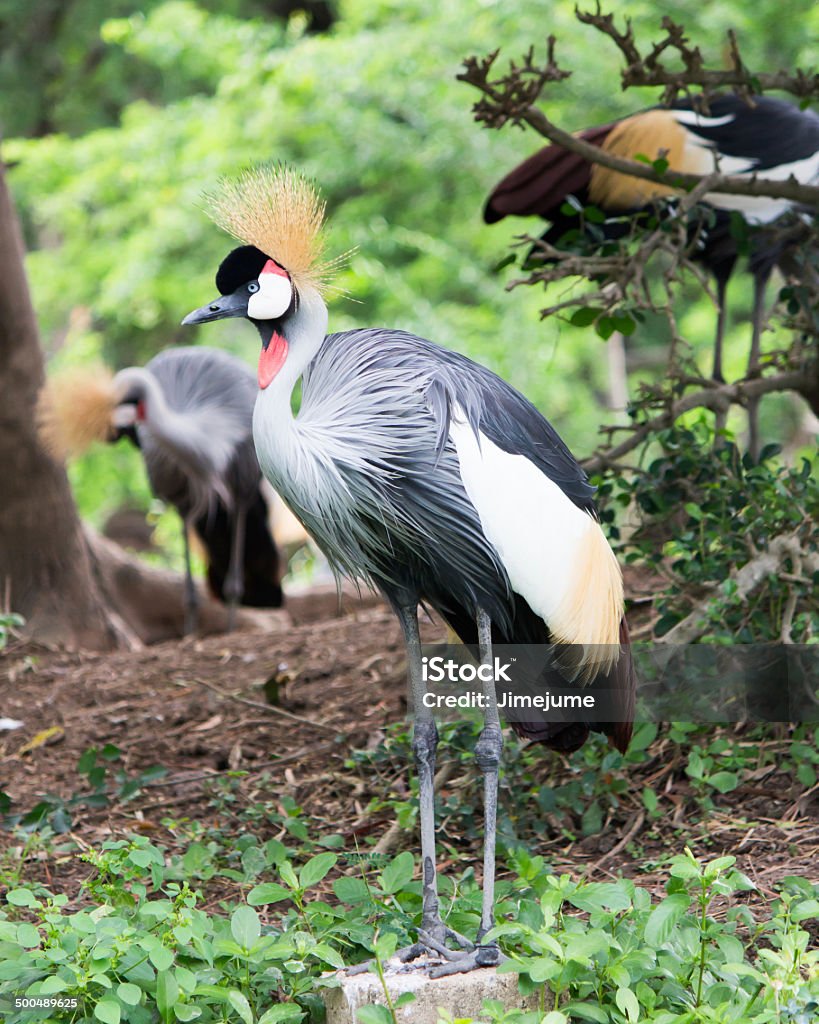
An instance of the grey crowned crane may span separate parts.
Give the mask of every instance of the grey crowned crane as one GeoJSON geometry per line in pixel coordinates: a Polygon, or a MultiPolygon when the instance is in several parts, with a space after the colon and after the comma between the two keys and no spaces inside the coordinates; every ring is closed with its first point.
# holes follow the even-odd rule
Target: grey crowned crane
{"type": "Polygon", "coordinates": [[[573,676],[616,693],[617,722],[514,723],[517,731],[564,752],[581,746],[592,728],[604,731],[622,751],[630,737],[635,683],[625,620],[621,571],[600,527],[586,476],[550,424],[524,397],[484,367],[412,334],[392,329],[361,329],[326,335],[328,313],[320,291],[327,265],[321,266],[323,206],[311,185],[291,170],[283,167],[251,170],[210,197],[213,219],[243,243],[225,258],[215,278],[221,297],[189,314],[182,323],[199,324],[227,317],[246,317],[262,337],[253,432],[262,471],[317,542],[337,572],[377,585],[397,614],[406,640],[414,721],[413,751],[419,778],[424,907],[418,943],[402,954],[407,960],[427,952],[445,959],[432,974],[449,974],[499,962],[497,943],[481,941],[494,923],[494,870],[497,785],[502,738],[493,682],[485,684],[485,721],[475,754],[485,781],[485,840],[482,917],[476,945],[451,932],[440,919],[436,882],[433,779],[438,735],[431,710],[426,707],[417,611],[420,602],[435,609],[464,642],[478,649],[482,664],[491,664],[493,643],[583,645],[573,676]],[[293,414],[290,395],[299,379],[302,386],[299,414],[293,414]],[[462,947],[449,950],[448,938],[462,947]]]}
{"type": "Polygon", "coordinates": [[[198,598],[191,570],[190,531],[195,531],[207,551],[208,581],[213,594],[228,605],[228,629],[233,629],[238,603],[262,607],[280,607],[282,602],[280,558],[268,522],[268,508],[252,437],[252,417],[257,389],[252,368],[222,351],[197,346],[165,349],[144,366],[124,368],[111,379],[93,377],[75,378],[51,389],[55,414],[49,430],[57,445],[76,450],[97,438],[113,442],[126,435],[142,452],[152,493],[178,511],[183,524],[186,576],[185,633],[196,629],[198,598]]]}
{"type": "MultiPolygon", "coordinates": [[[[787,101],[757,96],[750,103],[737,96],[725,94],[711,99],[706,112],[689,100],[677,102],[672,107],[649,109],[622,120],[579,131],[578,137],[617,157],[665,157],[671,170],[705,175],[713,172],[782,181],[792,176],[804,184],[819,182],[819,114],[800,110],[787,101]]],[[[551,223],[543,239],[559,249],[583,226],[580,217],[568,214],[563,207],[569,196],[597,207],[612,218],[602,226],[603,235],[614,238],[629,232],[628,218],[652,210],[654,201],[674,195],[673,188],[618,173],[555,144],[542,148],[504,177],[494,188],[485,206],[484,220],[491,225],[507,216],[539,216],[551,223]]],[[[716,281],[718,312],[712,377],[723,381],[722,356],[727,287],[741,250],[733,232],[732,215],[739,214],[751,228],[749,262],[754,284],[751,344],[747,372],[758,370],[766,283],[788,243],[782,231],[768,227],[794,206],[788,200],[714,193],[705,195],[704,204],[711,212],[694,220],[698,247],[692,255],[708,269],[716,281]]],[[[756,401],[749,406],[750,451],[757,455],[759,446],[756,401]]],[[[601,226],[594,225],[590,229],[599,236],[601,226]]]]}

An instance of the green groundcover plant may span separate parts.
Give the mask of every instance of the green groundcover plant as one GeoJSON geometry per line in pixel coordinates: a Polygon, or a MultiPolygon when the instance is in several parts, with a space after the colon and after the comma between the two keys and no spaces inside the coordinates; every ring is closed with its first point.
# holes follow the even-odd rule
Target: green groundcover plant
{"type": "MultiPolygon", "coordinates": [[[[343,855],[328,849],[297,865],[282,842],[272,840],[256,850],[255,882],[241,903],[210,914],[188,882],[179,882],[180,864],[144,837],[107,842],[84,856],[95,868],[83,894],[90,905],[72,909],[66,897],[35,886],[12,888],[0,917],[0,1011],[6,1024],[41,1022],[164,1024],[189,1021],[264,1024],[322,1020],[321,997],[338,967],[370,958],[377,972],[394,949],[408,941],[420,915],[421,894],[411,854],[406,851],[376,868],[359,859],[355,874],[339,874],[343,855]]],[[[600,883],[549,874],[542,858],[519,851],[514,859],[515,877],[500,882],[496,933],[508,958],[499,970],[517,973],[522,994],[535,994],[539,1010],[523,1012],[487,1001],[481,1020],[511,1024],[568,1024],[572,1022],[679,1024],[812,1024],[819,1014],[819,951],[810,948],[810,927],[819,917],[819,888],[803,878],[786,877],[764,917],[743,902],[754,886],[728,855],[703,863],[687,850],[669,861],[665,895],[659,900],[629,879],[600,883]]],[[[448,922],[460,931],[475,931],[480,915],[480,892],[469,870],[456,884],[444,881],[442,890],[448,922]]],[[[370,1006],[358,1011],[361,1024],[388,1024],[396,1019],[393,1006],[370,1006]]]]}

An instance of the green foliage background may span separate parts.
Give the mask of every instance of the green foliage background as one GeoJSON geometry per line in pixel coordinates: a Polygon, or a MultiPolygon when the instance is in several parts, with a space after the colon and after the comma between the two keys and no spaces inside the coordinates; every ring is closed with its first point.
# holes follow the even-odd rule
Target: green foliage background
{"type": "MultiPolygon", "coordinates": [[[[443,0],[436,6],[414,0],[345,0],[334,7],[337,20],[327,33],[311,33],[309,17],[297,10],[286,19],[271,13],[287,4],[177,0],[140,4],[78,0],[27,5],[0,1],[0,27],[11,42],[0,62],[0,116],[6,138],[3,147],[30,250],[29,271],[45,347],[54,367],[101,358],[115,367],[144,361],[163,346],[198,340],[178,323],[186,312],[212,296],[214,269],[231,244],[199,211],[199,195],[219,177],[258,161],[291,161],[316,179],[328,199],[334,252],[355,250],[338,282],[355,301],[337,299],[331,307],[331,329],[383,324],[413,330],[486,363],[526,393],[550,417],[578,455],[592,450],[600,423],[613,418],[605,411],[606,362],[603,344],[591,331],[537,317],[544,298],[533,289],[504,290],[515,269],[493,272],[515,234],[537,227],[520,221],[487,228],[480,213],[490,185],[540,143],[533,134],[510,129],[494,134],[476,127],[469,111],[477,95],[454,78],[464,57],[501,48],[507,60],[557,34],[559,60],[575,74],[547,96],[551,116],[572,129],[599,122],[657,100],[646,90],[621,94],[616,55],[593,30],[576,24],[572,2],[443,0]]],[[[819,11],[809,0],[792,1],[784,18],[780,3],[703,5],[686,0],[673,11],[718,66],[727,27],[736,27],[747,63],[760,69],[812,64],[819,11]]],[[[72,469],[82,513],[98,520],[129,494],[149,503],[136,452],[95,452],[72,469]]],[[[707,356],[715,311],[694,281],[680,300],[680,327],[707,356]]],[[[748,282],[736,279],[728,370],[741,370],[747,349],[748,282]]],[[[210,325],[203,343],[228,348],[253,363],[257,339],[247,324],[210,325]]],[[[656,31],[664,9],[656,3],[631,1],[616,13],[631,15],[644,42],[656,31]]],[[[790,428],[788,401],[769,403],[768,430],[790,428]]],[[[649,351],[666,341],[662,325],[651,325],[635,343],[649,351]]]]}

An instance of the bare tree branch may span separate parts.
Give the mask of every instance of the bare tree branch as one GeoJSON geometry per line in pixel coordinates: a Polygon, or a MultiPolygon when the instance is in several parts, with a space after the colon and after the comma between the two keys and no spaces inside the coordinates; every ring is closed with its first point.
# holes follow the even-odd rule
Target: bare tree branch
{"type": "MultiPolygon", "coordinates": [[[[670,426],[683,414],[697,408],[705,408],[716,412],[725,410],[732,404],[740,404],[751,398],[779,391],[793,390],[801,392],[805,384],[806,376],[803,371],[795,370],[776,375],[721,384],[714,382],[702,390],[685,395],[676,402],[671,403],[663,413],[635,427],[628,438],[614,447],[600,449],[593,455],[581,463],[587,473],[597,473],[635,449],[649,436],[670,426]]],[[[613,429],[632,429],[627,426],[613,429]]]]}
{"type": "MultiPolygon", "coordinates": [[[[819,553],[804,550],[800,542],[799,535],[795,533],[774,537],[765,551],[755,556],[732,574],[736,587],[736,594],[743,602],[769,575],[778,573],[786,561],[806,566],[810,574],[819,571],[819,553]]],[[[692,643],[708,629],[708,609],[714,595],[709,594],[697,604],[687,616],[655,642],[666,645],[692,643]]]]}
{"type": "Polygon", "coordinates": [[[457,77],[483,92],[489,100],[479,101],[473,108],[476,119],[494,127],[500,127],[509,120],[516,124],[526,123],[544,137],[583,157],[591,163],[599,164],[614,171],[677,189],[690,190],[707,182],[707,192],[745,196],[778,198],[811,206],[819,206],[819,187],[803,185],[792,176],[785,181],[775,181],[754,175],[749,178],[719,174],[699,175],[668,170],[660,172],[653,165],[616,156],[558,127],[540,109],[523,100],[534,93],[534,81],[556,81],[554,76],[547,76],[545,72],[537,78],[529,77],[520,82],[521,70],[513,67],[506,78],[490,81],[489,72],[498,52],[481,61],[471,57],[464,62],[466,70],[457,77]]]}
{"type": "Polygon", "coordinates": [[[672,103],[679,93],[688,91],[691,86],[702,87],[707,93],[731,87],[746,96],[773,90],[786,91],[798,97],[807,98],[819,95],[819,74],[798,69],[793,74],[783,70],[772,73],[760,73],[749,70],[742,61],[734,30],[728,30],[728,45],[731,62],[730,70],[707,70],[698,47],[690,47],[684,29],[666,15],[660,24],[666,35],[643,56],[637,47],[630,21],[626,18],[626,32],[621,32],[615,27],[613,14],[603,14],[598,1],[595,12],[585,12],[575,7],[575,14],[580,22],[591,26],[610,38],[621,52],[626,65],[621,73],[622,87],[641,86],[664,86],[663,102],[672,103]],[[658,58],[668,51],[676,54],[683,66],[682,70],[668,70],[658,58]]]}

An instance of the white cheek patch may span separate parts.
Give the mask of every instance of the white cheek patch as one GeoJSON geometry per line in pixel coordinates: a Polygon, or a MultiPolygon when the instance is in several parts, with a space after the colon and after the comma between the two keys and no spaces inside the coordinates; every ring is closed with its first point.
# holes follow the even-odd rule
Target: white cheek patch
{"type": "Polygon", "coordinates": [[[112,425],[116,428],[120,429],[133,426],[136,422],[136,406],[132,404],[123,404],[114,408],[112,415],[112,425]]]}
{"type": "Polygon", "coordinates": [[[258,279],[259,290],[250,296],[248,303],[248,316],[255,320],[271,320],[278,319],[286,313],[292,301],[292,286],[288,276],[278,273],[262,273],[258,279]]]}

